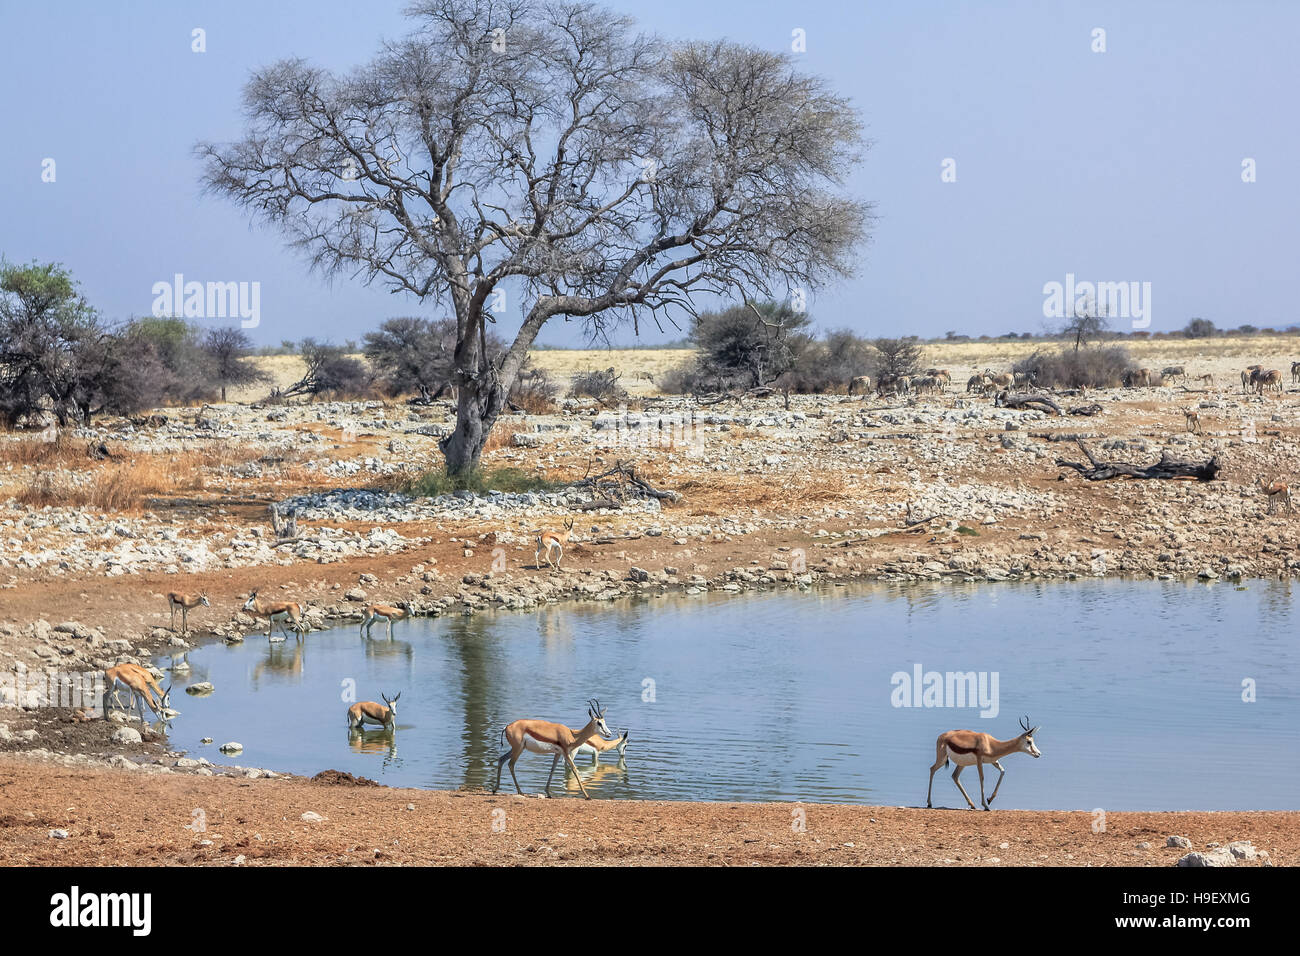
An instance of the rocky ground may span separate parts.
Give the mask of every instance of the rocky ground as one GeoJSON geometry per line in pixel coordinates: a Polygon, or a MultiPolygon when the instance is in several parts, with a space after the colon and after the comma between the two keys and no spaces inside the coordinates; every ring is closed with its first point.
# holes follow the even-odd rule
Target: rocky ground
{"type": "Polygon", "coordinates": [[[103,420],[51,443],[23,433],[0,438],[0,751],[78,754],[90,758],[170,759],[164,741],[111,739],[122,728],[32,709],[5,674],[92,670],[213,639],[237,641],[263,627],[238,609],[249,592],[302,602],[312,627],[357,621],[367,601],[409,601],[420,614],[470,613],[488,607],[527,608],[564,600],[606,601],[640,592],[813,587],[852,579],[994,581],[1117,575],[1213,580],[1294,575],[1300,568],[1293,512],[1269,513],[1257,479],[1288,479],[1300,470],[1300,392],[1246,396],[1216,367],[1218,384],[1112,390],[1057,398],[1065,409],[1096,402],[1099,414],[1078,416],[1009,409],[955,387],[941,395],[896,399],[819,396],[772,397],[706,406],[671,398],[639,398],[626,410],[569,400],[548,415],[511,415],[498,424],[486,461],[536,474],[554,484],[549,492],[410,498],[396,491],[406,479],[438,465],[437,438],[452,426],[453,407],[370,402],[165,409],[135,420],[103,420]],[[1097,456],[1150,465],[1164,452],[1196,462],[1216,457],[1222,469],[1216,481],[1088,481],[1056,460],[1085,460],[1072,436],[1082,436],[1097,456]],[[533,530],[575,520],[561,570],[535,566],[533,530]],[[189,635],[172,631],[164,595],[170,589],[207,592],[211,606],[191,612],[189,635]],[[579,484],[629,461],[659,498],[628,484],[579,484]],[[277,541],[268,518],[270,506],[297,511],[297,536],[277,541]],[[1202,430],[1186,431],[1186,408],[1198,409],[1202,430]]]}
{"type": "Polygon", "coordinates": [[[320,781],[281,777],[254,781],[233,776],[199,777],[156,764],[137,774],[85,766],[83,757],[54,763],[0,757],[0,866],[61,865],[535,865],[928,865],[1151,866],[1294,865],[1300,845],[1300,813],[1113,813],[1099,830],[1091,814],[1074,812],[978,811],[783,803],[750,804],[558,799],[356,786],[346,775],[327,775],[320,781]]]}

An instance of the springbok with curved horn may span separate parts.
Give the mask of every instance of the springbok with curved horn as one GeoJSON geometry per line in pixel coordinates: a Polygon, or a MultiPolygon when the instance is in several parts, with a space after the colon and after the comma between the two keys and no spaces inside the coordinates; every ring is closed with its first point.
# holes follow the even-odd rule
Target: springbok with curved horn
{"type": "Polygon", "coordinates": [[[574,518],[569,518],[564,525],[564,531],[560,532],[552,530],[540,530],[534,533],[536,542],[535,559],[535,567],[541,569],[541,554],[545,554],[548,565],[555,569],[559,569],[561,565],[565,546],[569,541],[574,523],[574,518]],[[558,550],[558,558],[554,563],[551,559],[551,550],[558,550]]]}
{"type": "MultiPolygon", "coordinates": [[[[604,720],[604,709],[596,699],[589,700],[589,721],[584,727],[576,731],[563,724],[532,719],[522,719],[511,722],[501,732],[502,742],[510,747],[497,759],[497,777],[492,793],[499,791],[502,766],[508,761],[517,792],[523,795],[514,768],[519,757],[529,746],[530,740],[547,748],[533,752],[552,753],[553,759],[545,790],[547,797],[555,769],[561,756],[577,777],[577,770],[572,754],[595,734],[608,738],[613,736],[604,720]]],[[[585,799],[591,799],[579,777],[579,787],[585,799]]]]}
{"type": "Polygon", "coordinates": [[[951,761],[955,766],[952,779],[972,810],[976,807],[958,780],[963,767],[974,764],[979,772],[981,803],[984,810],[990,810],[1005,773],[999,759],[1014,753],[1025,752],[1036,758],[1042,756],[1032,737],[1039,727],[1029,727],[1027,716],[1021,719],[1022,734],[1009,740],[999,740],[986,733],[963,730],[948,731],[938,737],[936,743],[936,761],[930,769],[930,779],[927,794],[927,808],[930,808],[934,773],[951,761]],[[984,777],[983,766],[987,763],[998,769],[1000,775],[992,795],[986,800],[984,796],[984,777]]]}
{"type": "Polygon", "coordinates": [[[271,637],[273,623],[279,623],[284,634],[288,637],[288,631],[285,626],[285,621],[291,622],[300,641],[307,628],[303,619],[301,605],[296,602],[263,602],[258,599],[258,590],[253,590],[242,609],[257,617],[265,617],[268,622],[267,637],[271,637]]]}
{"type": "Polygon", "coordinates": [[[166,594],[171,614],[171,629],[175,631],[174,620],[176,609],[181,608],[183,617],[182,634],[187,633],[187,611],[199,606],[211,607],[206,592],[195,595],[173,591],[166,594]]]}
{"type": "Polygon", "coordinates": [[[389,732],[395,729],[396,703],[402,692],[398,692],[392,699],[380,693],[385,705],[370,701],[354,703],[347,711],[348,730],[362,730],[367,722],[379,725],[389,732]]]}

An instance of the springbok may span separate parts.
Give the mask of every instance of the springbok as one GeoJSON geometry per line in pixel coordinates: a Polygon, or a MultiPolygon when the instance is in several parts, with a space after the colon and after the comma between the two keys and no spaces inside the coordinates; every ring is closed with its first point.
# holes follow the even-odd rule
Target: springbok
{"type": "MultiPolygon", "coordinates": [[[[619,761],[624,759],[629,733],[625,730],[620,737],[605,739],[598,733],[592,735],[574,750],[574,756],[591,756],[593,764],[599,762],[599,754],[616,748],[619,761]]],[[[530,737],[525,739],[526,749],[535,753],[555,755],[558,751],[556,745],[546,744],[530,737]]]]}
{"type": "Polygon", "coordinates": [[[171,629],[175,631],[174,622],[175,613],[178,606],[182,611],[183,622],[182,633],[188,633],[187,616],[188,610],[199,606],[211,607],[206,593],[192,595],[181,592],[171,591],[166,595],[171,613],[171,629]]]}
{"type": "Polygon", "coordinates": [[[145,723],[144,708],[145,702],[157,717],[163,718],[170,707],[170,696],[171,684],[163,691],[152,674],[140,665],[126,662],[108,668],[104,671],[107,686],[106,695],[111,693],[114,701],[120,703],[117,697],[120,687],[125,687],[131,695],[130,705],[128,712],[135,710],[138,702],[141,722],[145,723]],[[158,693],[158,700],[155,704],[153,692],[158,693]]]}
{"type": "Polygon", "coordinates": [[[542,530],[534,532],[536,544],[535,555],[535,567],[541,569],[541,555],[545,553],[548,565],[556,569],[560,568],[564,551],[564,547],[569,541],[574,523],[574,518],[569,518],[564,524],[564,531],[542,530]],[[559,554],[558,559],[552,563],[551,556],[552,550],[558,550],[559,554]]]}
{"type": "Polygon", "coordinates": [[[1215,384],[1215,380],[1212,373],[1205,373],[1197,376],[1197,380],[1203,384],[1213,387],[1215,384]]]}
{"type": "Polygon", "coordinates": [[[611,750],[616,750],[618,760],[624,760],[629,736],[629,732],[625,729],[621,736],[608,740],[601,737],[597,734],[591,736],[575,750],[575,756],[583,756],[590,755],[593,763],[599,763],[599,754],[611,750]]]}
{"type": "Polygon", "coordinates": [[[368,638],[374,623],[381,620],[386,623],[387,636],[390,641],[393,636],[392,622],[409,618],[411,614],[410,605],[404,602],[396,606],[377,604],[367,605],[360,627],[361,632],[368,638]]]}
{"type": "MultiPolygon", "coordinates": [[[[502,765],[508,761],[517,792],[523,794],[514,769],[519,756],[526,750],[530,739],[542,745],[550,745],[551,749],[539,752],[553,752],[553,759],[545,790],[547,797],[555,768],[561,756],[577,776],[577,770],[572,754],[594,734],[607,738],[612,737],[604,718],[604,710],[597,700],[589,700],[589,722],[577,732],[563,724],[532,719],[522,719],[511,722],[501,732],[502,742],[510,747],[498,758],[496,783],[492,792],[499,792],[502,765]]],[[[590,798],[579,777],[579,786],[585,799],[590,798]]]]}
{"type": "Polygon", "coordinates": [[[307,628],[302,616],[302,606],[296,602],[274,602],[264,603],[258,599],[258,590],[253,590],[242,609],[257,617],[265,617],[268,622],[267,636],[270,640],[273,623],[279,623],[284,634],[288,637],[288,631],[285,626],[286,619],[291,622],[299,639],[306,633],[307,628]]]}
{"type": "Polygon", "coordinates": [[[1005,773],[999,759],[1014,753],[1025,752],[1036,758],[1042,756],[1032,739],[1039,726],[1030,727],[1026,716],[1019,721],[1024,733],[1009,740],[999,740],[986,733],[963,730],[948,731],[938,737],[936,743],[936,761],[930,769],[929,787],[927,791],[927,808],[932,808],[931,797],[934,773],[950,761],[956,766],[951,777],[972,811],[976,807],[958,780],[963,767],[973,764],[977,767],[980,783],[981,804],[984,810],[990,810],[1005,773]],[[987,762],[1001,772],[993,793],[986,801],[984,795],[984,777],[983,766],[987,762]]]}
{"type": "Polygon", "coordinates": [[[1186,427],[1189,432],[1199,433],[1200,429],[1199,409],[1189,408],[1184,408],[1183,411],[1185,417],[1186,427]]]}
{"type": "Polygon", "coordinates": [[[1287,483],[1277,480],[1269,482],[1262,478],[1258,478],[1257,484],[1261,491],[1266,494],[1268,500],[1267,509],[1267,514],[1274,514],[1281,506],[1289,512],[1293,511],[1291,492],[1287,483]]]}
{"type": "Polygon", "coordinates": [[[367,722],[382,726],[387,731],[393,731],[395,727],[396,703],[402,692],[398,692],[392,699],[380,693],[385,705],[370,701],[357,702],[350,706],[347,713],[348,730],[362,730],[367,722]]]}

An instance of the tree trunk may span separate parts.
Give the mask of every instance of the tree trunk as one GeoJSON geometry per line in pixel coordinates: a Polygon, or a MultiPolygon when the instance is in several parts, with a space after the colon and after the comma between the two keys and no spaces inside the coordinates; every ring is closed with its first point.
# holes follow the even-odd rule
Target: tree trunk
{"type": "Polygon", "coordinates": [[[457,423],[453,432],[440,441],[448,475],[461,475],[479,468],[482,452],[491,429],[506,407],[506,398],[527,359],[527,353],[543,325],[556,311],[552,303],[535,303],[510,347],[500,361],[500,368],[494,367],[485,359],[485,333],[482,305],[491,289],[484,285],[465,306],[472,316],[460,329],[454,357],[453,375],[457,393],[457,423]]]}
{"type": "Polygon", "coordinates": [[[445,457],[447,474],[462,476],[479,468],[482,451],[492,428],[504,407],[505,389],[492,369],[470,380],[462,380],[458,386],[457,421],[455,429],[439,443],[445,457]]]}

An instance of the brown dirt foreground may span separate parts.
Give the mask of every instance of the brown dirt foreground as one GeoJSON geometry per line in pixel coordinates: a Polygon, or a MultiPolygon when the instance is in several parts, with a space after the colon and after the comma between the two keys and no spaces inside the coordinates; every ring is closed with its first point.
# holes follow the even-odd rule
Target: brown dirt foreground
{"type": "Polygon", "coordinates": [[[1187,851],[1164,847],[1167,835],[1186,835],[1199,850],[1209,843],[1248,839],[1276,865],[1293,865],[1300,856],[1300,812],[1118,812],[1107,815],[1105,832],[1093,832],[1092,813],[1056,811],[954,811],[844,805],[691,803],[558,799],[321,784],[298,778],[248,780],[63,768],[16,759],[0,759],[0,865],[232,865],[241,855],[245,865],[520,865],[553,863],[591,865],[929,865],[1170,866],[1187,851]],[[796,810],[804,812],[807,830],[795,832],[796,810]],[[319,822],[304,822],[308,810],[325,818],[319,822]],[[66,840],[50,837],[55,829],[68,831],[66,840]],[[199,818],[207,829],[191,828],[199,818]]]}

